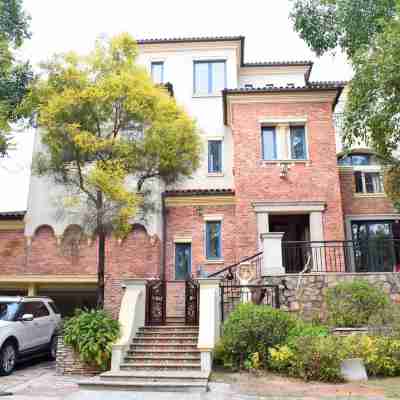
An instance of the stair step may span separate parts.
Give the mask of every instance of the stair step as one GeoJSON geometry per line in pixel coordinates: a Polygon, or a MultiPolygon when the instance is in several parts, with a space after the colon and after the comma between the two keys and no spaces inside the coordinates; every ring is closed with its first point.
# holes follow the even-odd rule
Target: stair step
{"type": "Polygon", "coordinates": [[[103,379],[116,379],[129,380],[136,379],[156,381],[175,379],[204,381],[209,378],[210,373],[201,371],[147,371],[133,370],[131,371],[110,371],[102,373],[100,376],[103,379]]]}
{"type": "Polygon", "coordinates": [[[167,352],[177,350],[186,351],[184,352],[190,351],[188,352],[198,351],[197,347],[195,344],[191,345],[183,344],[170,344],[150,343],[146,343],[144,344],[135,344],[130,346],[129,351],[131,352],[140,351],[155,352],[159,352],[159,350],[164,350],[167,352]]]}
{"type": "Polygon", "coordinates": [[[176,355],[177,356],[183,355],[200,356],[200,351],[196,349],[197,350],[169,350],[159,349],[152,351],[148,349],[144,350],[128,350],[127,353],[129,356],[133,355],[146,356],[144,355],[166,356],[172,356],[176,355]]]}
{"type": "Polygon", "coordinates": [[[141,336],[135,338],[132,340],[148,341],[155,340],[159,341],[160,340],[172,340],[177,341],[188,340],[192,341],[193,340],[197,340],[197,336],[150,336],[145,336],[141,335],[141,336]]]}
{"type": "Polygon", "coordinates": [[[121,363],[120,367],[122,371],[123,370],[149,370],[153,371],[158,370],[163,371],[170,370],[196,370],[200,371],[201,367],[200,362],[196,363],[165,363],[153,362],[151,363],[121,363]]]}
{"type": "Polygon", "coordinates": [[[198,325],[178,325],[169,324],[165,325],[149,325],[142,327],[138,328],[142,330],[145,329],[167,329],[165,330],[173,329],[177,329],[181,330],[188,329],[197,329],[199,328],[198,325]]]}
{"type": "Polygon", "coordinates": [[[136,353],[126,355],[125,360],[177,360],[181,361],[182,359],[183,361],[190,360],[200,360],[200,353],[199,353],[195,355],[188,355],[184,353],[183,353],[179,355],[163,355],[156,353],[147,354],[147,355],[142,353],[138,354],[136,353]]]}
{"type": "Polygon", "coordinates": [[[164,335],[168,334],[168,337],[172,337],[181,338],[186,336],[191,337],[198,337],[199,332],[197,331],[180,331],[182,332],[176,331],[167,331],[169,332],[163,331],[149,331],[145,330],[147,331],[141,331],[137,333],[137,337],[157,337],[155,338],[166,336],[164,335]]]}
{"type": "Polygon", "coordinates": [[[130,382],[123,380],[118,380],[106,381],[99,379],[98,381],[90,380],[79,382],[78,384],[81,390],[99,390],[110,391],[117,390],[122,391],[155,392],[207,392],[207,382],[181,382],[180,380],[164,382],[153,382],[138,380],[130,382]]]}

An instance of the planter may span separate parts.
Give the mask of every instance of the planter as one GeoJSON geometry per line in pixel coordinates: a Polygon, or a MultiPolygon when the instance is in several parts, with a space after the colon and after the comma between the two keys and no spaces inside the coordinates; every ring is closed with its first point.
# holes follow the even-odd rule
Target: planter
{"type": "Polygon", "coordinates": [[[58,374],[63,375],[76,375],[91,376],[96,375],[102,372],[97,366],[86,363],[80,360],[79,356],[71,346],[65,344],[61,334],[58,338],[58,343],[56,363],[56,370],[58,374]]]}
{"type": "Polygon", "coordinates": [[[342,375],[345,380],[350,382],[357,381],[367,381],[368,379],[367,373],[364,364],[363,360],[360,358],[356,358],[352,359],[347,359],[341,362],[341,371],[342,375]]]}
{"type": "Polygon", "coordinates": [[[355,334],[368,334],[369,332],[369,328],[367,327],[351,327],[349,328],[332,328],[331,330],[331,334],[337,336],[347,336],[355,334]]]}

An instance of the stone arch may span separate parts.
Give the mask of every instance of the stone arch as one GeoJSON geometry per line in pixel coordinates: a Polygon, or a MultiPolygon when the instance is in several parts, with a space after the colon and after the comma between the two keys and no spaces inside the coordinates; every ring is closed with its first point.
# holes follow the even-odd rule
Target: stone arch
{"type": "Polygon", "coordinates": [[[56,236],[54,228],[50,225],[46,224],[44,224],[36,227],[33,234],[33,238],[44,235],[50,235],[50,234],[54,237],[56,236]]]}

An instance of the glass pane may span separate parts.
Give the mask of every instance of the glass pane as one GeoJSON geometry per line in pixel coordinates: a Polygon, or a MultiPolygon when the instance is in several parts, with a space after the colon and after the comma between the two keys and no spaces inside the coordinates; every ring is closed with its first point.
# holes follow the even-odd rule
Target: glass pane
{"type": "Polygon", "coordinates": [[[365,173],[365,180],[367,193],[382,193],[383,191],[382,179],[380,173],[365,173]]]}
{"type": "Polygon", "coordinates": [[[209,157],[208,162],[208,168],[209,172],[221,172],[222,170],[222,162],[221,158],[222,154],[221,149],[221,141],[209,141],[208,150],[209,148],[208,157],[209,157]]]}
{"type": "Polygon", "coordinates": [[[186,279],[189,274],[190,276],[191,266],[191,244],[176,244],[175,265],[175,280],[182,280],[186,279]]]}
{"type": "Polygon", "coordinates": [[[369,165],[370,163],[370,155],[351,155],[352,165],[369,165]]]}
{"type": "Polygon", "coordinates": [[[351,157],[346,156],[346,157],[339,158],[338,163],[340,165],[351,165],[351,157]]]}
{"type": "Polygon", "coordinates": [[[362,173],[358,171],[354,173],[355,178],[356,192],[357,193],[362,193],[363,191],[363,184],[362,173]]]}
{"type": "Polygon", "coordinates": [[[276,139],[276,135],[275,128],[263,128],[262,131],[262,149],[263,159],[266,160],[276,160],[277,158],[276,139]]]}
{"type": "Polygon", "coordinates": [[[225,62],[212,62],[211,65],[212,84],[211,91],[212,93],[216,93],[222,91],[225,87],[225,62]]]}
{"type": "Polygon", "coordinates": [[[210,88],[209,87],[209,63],[201,62],[196,62],[194,65],[194,74],[195,72],[194,81],[194,92],[200,94],[205,94],[209,93],[210,88]]]}
{"type": "Polygon", "coordinates": [[[152,78],[154,83],[159,84],[163,83],[163,75],[164,63],[162,62],[153,62],[151,65],[151,72],[152,78]]]}
{"type": "Polygon", "coordinates": [[[206,253],[208,259],[217,259],[221,258],[221,247],[220,243],[221,239],[220,235],[221,235],[221,222],[207,222],[206,233],[207,234],[206,241],[206,245],[207,255],[206,253]]]}
{"type": "Polygon", "coordinates": [[[291,153],[291,158],[294,159],[306,159],[306,151],[305,134],[305,130],[303,126],[299,127],[291,127],[290,129],[291,153]]]}

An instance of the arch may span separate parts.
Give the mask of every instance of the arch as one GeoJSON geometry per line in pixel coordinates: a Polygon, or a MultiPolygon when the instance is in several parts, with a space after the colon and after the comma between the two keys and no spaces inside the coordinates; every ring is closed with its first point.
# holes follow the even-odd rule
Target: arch
{"type": "Polygon", "coordinates": [[[36,227],[33,234],[33,238],[34,238],[41,233],[47,230],[50,230],[53,236],[55,237],[55,230],[52,226],[47,224],[43,224],[36,227]]]}
{"type": "Polygon", "coordinates": [[[132,226],[132,230],[133,234],[136,230],[136,232],[141,231],[145,232],[148,236],[148,232],[146,226],[140,223],[134,223],[132,226]]]}
{"type": "Polygon", "coordinates": [[[62,236],[61,243],[61,251],[64,256],[71,257],[78,257],[81,244],[84,237],[83,229],[79,225],[75,224],[70,224],[72,225],[67,226],[62,236]]]}

